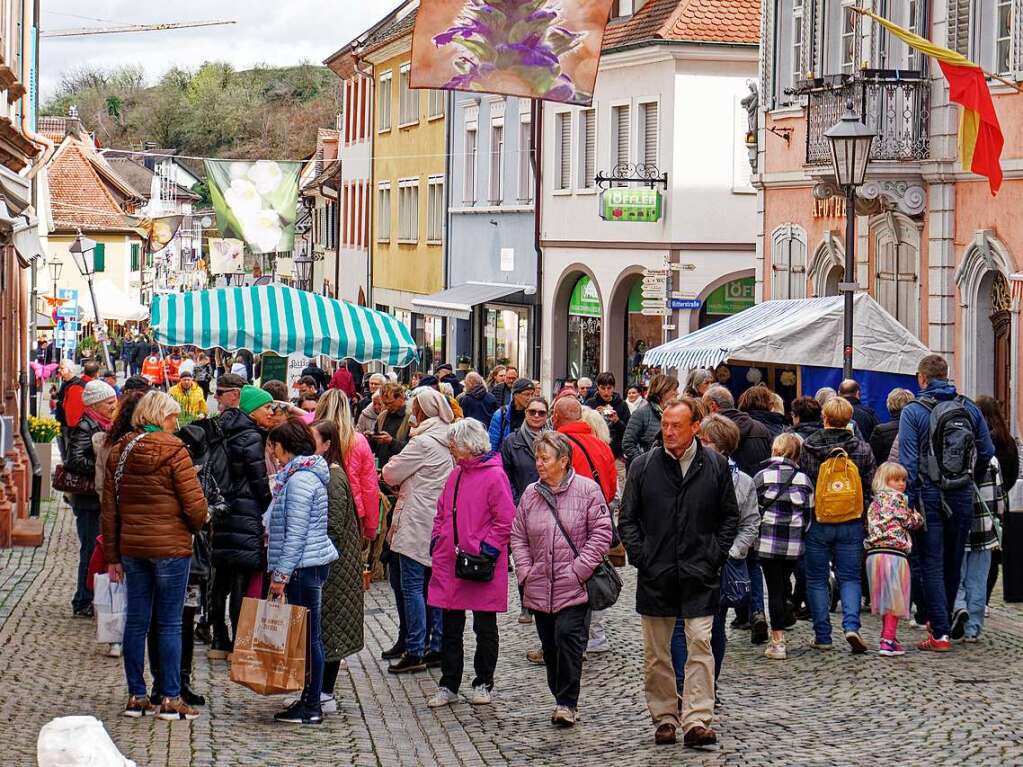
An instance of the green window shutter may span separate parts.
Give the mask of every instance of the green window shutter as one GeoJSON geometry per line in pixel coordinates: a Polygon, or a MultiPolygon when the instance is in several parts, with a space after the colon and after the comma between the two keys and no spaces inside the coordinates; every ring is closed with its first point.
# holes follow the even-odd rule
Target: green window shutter
{"type": "Polygon", "coordinates": [[[131,271],[136,272],[140,270],[140,245],[137,243],[131,243],[131,271]]]}
{"type": "Polygon", "coordinates": [[[101,243],[97,243],[93,254],[94,262],[94,271],[97,273],[105,271],[105,244],[101,243]]]}
{"type": "Polygon", "coordinates": [[[145,261],[146,261],[145,268],[153,268],[153,252],[147,252],[145,261]]]}

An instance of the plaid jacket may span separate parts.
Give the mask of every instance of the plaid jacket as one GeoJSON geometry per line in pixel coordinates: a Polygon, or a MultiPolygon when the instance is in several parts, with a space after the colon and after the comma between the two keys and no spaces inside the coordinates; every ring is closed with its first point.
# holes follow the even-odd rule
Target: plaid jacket
{"type": "Polygon", "coordinates": [[[999,546],[999,536],[996,527],[1003,519],[1007,506],[1007,499],[1002,484],[1001,470],[997,458],[992,458],[983,479],[977,486],[978,495],[974,503],[974,512],[967,550],[972,551],[982,551],[994,549],[999,546]]]}
{"type": "Polygon", "coordinates": [[[813,514],[814,488],[809,478],[794,462],[774,456],[754,478],[762,518],[759,537],[756,546],[756,553],[764,559],[797,559],[803,554],[804,542],[804,532],[813,514]]]}

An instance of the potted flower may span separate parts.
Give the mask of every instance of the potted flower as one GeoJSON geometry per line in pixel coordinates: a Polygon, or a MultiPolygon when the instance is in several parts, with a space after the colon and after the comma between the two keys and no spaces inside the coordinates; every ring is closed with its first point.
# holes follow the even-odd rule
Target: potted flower
{"type": "Polygon", "coordinates": [[[34,443],[35,452],[40,462],[42,470],[42,478],[41,497],[46,498],[51,496],[52,492],[51,484],[53,463],[52,455],[53,441],[60,433],[60,426],[57,420],[50,418],[29,416],[29,431],[34,443]]]}

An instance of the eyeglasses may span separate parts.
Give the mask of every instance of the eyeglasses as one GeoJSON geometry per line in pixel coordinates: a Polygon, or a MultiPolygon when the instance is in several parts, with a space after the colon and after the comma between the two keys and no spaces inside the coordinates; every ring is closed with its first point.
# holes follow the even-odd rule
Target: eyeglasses
{"type": "Polygon", "coordinates": [[[546,416],[548,411],[547,410],[533,409],[529,409],[525,412],[529,415],[538,416],[546,416]]]}
{"type": "Polygon", "coordinates": [[[215,391],[214,397],[221,397],[231,393],[241,391],[238,389],[225,389],[221,390],[219,389],[215,391]]]}

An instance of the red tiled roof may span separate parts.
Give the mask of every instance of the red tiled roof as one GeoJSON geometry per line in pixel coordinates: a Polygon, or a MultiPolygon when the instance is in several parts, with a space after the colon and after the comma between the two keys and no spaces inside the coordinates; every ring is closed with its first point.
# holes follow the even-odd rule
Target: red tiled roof
{"type": "Polygon", "coordinates": [[[117,231],[131,231],[125,219],[125,212],[118,204],[100,177],[97,164],[89,157],[90,153],[76,138],[68,137],[52,159],[47,170],[53,224],[56,230],[117,231]]]}
{"type": "Polygon", "coordinates": [[[733,44],[758,44],[760,34],[760,0],[651,0],[639,11],[628,19],[609,21],[602,46],[605,51],[646,41],[662,40],[684,42],[703,42],[733,44]]]}

